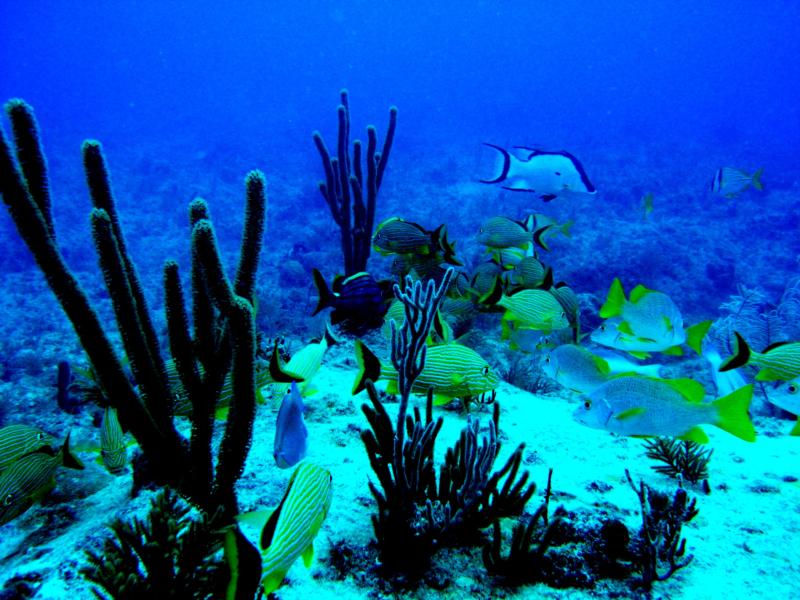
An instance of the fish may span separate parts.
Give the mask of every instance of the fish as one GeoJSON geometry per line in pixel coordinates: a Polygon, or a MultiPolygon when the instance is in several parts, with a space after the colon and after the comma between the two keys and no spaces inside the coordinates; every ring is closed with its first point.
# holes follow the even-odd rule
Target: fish
{"type": "Polygon", "coordinates": [[[570,326],[565,310],[554,295],[548,291],[535,289],[525,289],[507,295],[502,292],[502,281],[498,277],[492,289],[479,300],[482,304],[490,306],[498,306],[504,309],[502,321],[503,331],[503,339],[508,339],[510,326],[531,329],[546,332],[565,328],[570,326]]]}
{"type": "MultiPolygon", "coordinates": [[[[454,399],[475,396],[494,390],[499,384],[500,378],[484,358],[472,349],[457,343],[429,346],[426,351],[425,363],[422,371],[412,387],[412,392],[419,395],[425,395],[433,387],[434,404],[439,405],[447,404],[454,399]]],[[[386,391],[391,394],[400,393],[397,384],[397,372],[391,364],[382,363],[362,341],[357,339],[355,346],[358,369],[352,392],[353,396],[364,389],[367,379],[376,382],[382,379],[388,380],[386,391]]]]}
{"type": "Polygon", "coordinates": [[[654,196],[652,193],[648,193],[643,195],[641,201],[642,201],[643,219],[647,220],[654,207],[654,196]]]}
{"type": "Polygon", "coordinates": [[[507,339],[509,343],[509,348],[514,351],[519,350],[525,352],[532,353],[555,348],[561,345],[574,343],[574,333],[570,328],[566,328],[559,330],[555,330],[545,333],[533,329],[517,328],[509,330],[507,339]]]}
{"type": "Polygon", "coordinates": [[[719,368],[719,372],[724,372],[747,365],[751,365],[761,368],[755,378],[758,381],[790,381],[800,376],[800,342],[778,342],[770,345],[761,352],[754,352],[748,345],[740,333],[734,332],[735,336],[734,345],[734,352],[732,356],[725,360],[719,368]]]}
{"type": "Polygon", "coordinates": [[[596,189],[589,179],[580,161],[573,155],[565,151],[550,152],[539,149],[514,147],[523,157],[517,157],[504,148],[493,144],[485,143],[489,147],[499,151],[499,158],[497,166],[498,173],[491,179],[480,179],[483,184],[501,184],[502,189],[533,193],[546,202],[551,201],[558,197],[572,195],[596,195],[596,189]]]}
{"type": "Polygon", "coordinates": [[[760,168],[751,175],[741,170],[729,167],[721,167],[715,174],[710,186],[711,193],[730,199],[734,198],[751,186],[755,189],[760,191],[764,188],[761,179],[763,172],[763,168],[760,168]]]}
{"type": "Polygon", "coordinates": [[[553,285],[553,276],[552,269],[533,256],[529,256],[522,259],[514,268],[511,274],[511,282],[516,285],[526,289],[550,289],[553,285]]]}
{"type": "Polygon", "coordinates": [[[389,281],[376,281],[369,273],[360,272],[345,278],[336,278],[330,289],[319,271],[316,267],[312,272],[319,297],[318,304],[312,315],[316,315],[324,309],[329,307],[333,308],[330,321],[334,324],[342,323],[356,329],[380,325],[387,310],[393,283],[389,281]]]}
{"type": "Polygon", "coordinates": [[[543,231],[543,237],[548,238],[559,233],[565,237],[571,237],[571,229],[574,224],[574,220],[569,220],[563,223],[559,223],[556,219],[541,213],[532,213],[529,218],[532,219],[531,229],[534,231],[543,231]]]}
{"type": "Polygon", "coordinates": [[[503,249],[514,248],[526,250],[531,246],[549,225],[538,231],[531,229],[533,225],[533,216],[528,217],[525,221],[517,221],[507,217],[497,216],[489,219],[482,224],[476,237],[477,241],[491,249],[503,249]]]}
{"type": "Polygon", "coordinates": [[[19,458],[0,474],[0,525],[6,524],[28,510],[31,506],[49,493],[55,485],[54,473],[61,466],[80,470],[84,469],[83,463],[70,451],[69,444],[70,437],[68,433],[60,449],[56,452],[49,446],[44,446],[19,458]]]}
{"type": "Polygon", "coordinates": [[[418,224],[394,216],[384,221],[377,226],[373,239],[373,247],[380,253],[384,255],[399,254],[415,254],[427,256],[439,253],[442,261],[457,266],[462,265],[455,257],[455,243],[448,240],[446,227],[444,223],[431,232],[418,224]]]}
{"type": "Polygon", "coordinates": [[[625,351],[640,358],[646,358],[650,352],[662,352],[668,354],[679,355],[683,353],[681,345],[685,343],[700,355],[702,342],[712,323],[708,320],[684,329],[682,316],[679,309],[668,295],[647,288],[640,284],[632,290],[629,299],[625,298],[625,293],[619,278],[614,278],[605,301],[598,315],[606,320],[591,335],[591,340],[597,344],[625,351]]]}
{"type": "Polygon", "coordinates": [[[645,436],[669,436],[705,444],[709,438],[699,425],[711,424],[745,441],[755,441],[756,433],[747,413],[752,398],[753,386],[749,384],[725,396],[710,402],[703,402],[705,391],[701,384],[691,379],[661,379],[638,376],[623,376],[611,379],[585,396],[583,404],[572,414],[576,420],[584,425],[622,435],[645,436]]]}
{"type": "Polygon", "coordinates": [[[606,382],[612,377],[622,374],[640,374],[649,376],[658,377],[660,365],[637,365],[616,354],[605,351],[603,356],[576,344],[565,344],[548,351],[542,358],[541,365],[544,373],[564,387],[578,393],[588,394],[606,382]]]}
{"type": "Polygon", "coordinates": [[[478,296],[483,296],[493,289],[496,280],[503,271],[502,267],[497,262],[489,261],[480,264],[474,271],[471,281],[471,287],[478,296]]]}
{"type": "Polygon", "coordinates": [[[124,433],[117,416],[117,410],[112,407],[105,407],[103,415],[100,430],[100,456],[103,464],[110,474],[117,474],[123,471],[127,463],[127,446],[124,437],[124,433]]]}
{"type": "Polygon", "coordinates": [[[307,460],[298,464],[291,476],[283,496],[277,507],[271,511],[261,511],[239,515],[236,519],[241,522],[262,523],[259,546],[261,555],[261,582],[264,597],[277,590],[282,584],[291,566],[301,556],[306,567],[310,567],[313,557],[313,543],[330,509],[333,494],[332,477],[328,470],[307,460]]]}
{"type": "Polygon", "coordinates": [[[314,340],[300,350],[294,353],[283,368],[288,373],[296,374],[300,379],[287,383],[283,382],[271,384],[271,393],[274,400],[282,401],[289,390],[290,385],[300,384],[301,394],[308,395],[315,391],[311,386],[311,380],[320,368],[324,355],[331,346],[336,345],[339,341],[333,334],[327,324],[322,338],[314,340]]]}
{"type": "Polygon", "coordinates": [[[52,448],[55,441],[53,437],[38,428],[22,424],[15,424],[0,428],[0,474],[12,464],[25,455],[38,451],[43,448],[52,448]]]}
{"type": "MultiPolygon", "coordinates": [[[[773,385],[766,388],[766,397],[769,402],[787,412],[800,416],[800,377],[791,381],[775,382],[773,385]]],[[[800,417],[790,432],[790,436],[800,436],[800,417]]]]}
{"type": "MultiPolygon", "coordinates": [[[[432,323],[426,342],[429,345],[440,343],[448,343],[454,339],[452,328],[442,315],[442,311],[438,310],[432,323]]],[[[398,329],[401,327],[405,319],[405,304],[399,300],[395,300],[390,306],[381,329],[382,335],[387,339],[391,339],[391,322],[394,321],[398,329]]]]}
{"type": "MultiPolygon", "coordinates": [[[[592,353],[606,361],[609,366],[611,374],[633,373],[650,377],[659,378],[664,365],[658,363],[642,364],[631,361],[611,349],[603,347],[592,348],[592,353]]],[[[742,383],[739,387],[744,386],[744,381],[742,383]]]]}
{"type": "Polygon", "coordinates": [[[723,362],[718,350],[710,341],[702,346],[702,355],[711,366],[711,374],[716,388],[716,392],[718,396],[726,395],[746,384],[745,380],[738,369],[731,369],[721,373],[719,369],[723,362]]]}
{"type": "Polygon", "coordinates": [[[277,417],[273,451],[274,460],[279,468],[284,469],[292,467],[305,457],[307,450],[307,442],[308,432],[304,422],[304,406],[300,392],[296,383],[292,382],[283,399],[277,417]]]}

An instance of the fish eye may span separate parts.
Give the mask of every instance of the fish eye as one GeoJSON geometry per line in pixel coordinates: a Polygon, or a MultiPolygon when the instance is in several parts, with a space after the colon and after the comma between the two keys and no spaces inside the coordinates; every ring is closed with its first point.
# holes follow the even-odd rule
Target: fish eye
{"type": "Polygon", "coordinates": [[[484,376],[488,376],[489,374],[489,366],[487,365],[483,367],[482,372],[482,373],[484,376]]]}
{"type": "Polygon", "coordinates": [[[41,432],[40,431],[37,435],[37,440],[41,441],[42,440],[44,439],[44,434],[41,432]]]}
{"type": "Polygon", "coordinates": [[[9,494],[4,498],[3,502],[5,506],[8,506],[12,504],[14,499],[13,494],[9,494]]]}
{"type": "Polygon", "coordinates": [[[600,325],[599,328],[600,331],[603,332],[606,330],[606,326],[604,325],[600,325]]]}
{"type": "Polygon", "coordinates": [[[791,384],[787,387],[787,391],[791,394],[793,394],[797,393],[798,389],[798,386],[795,384],[791,384]]]}
{"type": "Polygon", "coordinates": [[[591,409],[592,404],[590,400],[586,400],[585,402],[584,400],[584,408],[587,410],[591,409]]]}
{"type": "Polygon", "coordinates": [[[549,355],[546,355],[544,361],[549,364],[551,361],[551,359],[549,355]]]}

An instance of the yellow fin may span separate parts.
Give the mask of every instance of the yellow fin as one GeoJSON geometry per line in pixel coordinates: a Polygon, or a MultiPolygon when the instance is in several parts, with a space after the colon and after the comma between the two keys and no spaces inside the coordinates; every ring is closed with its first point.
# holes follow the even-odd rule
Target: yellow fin
{"type": "Polygon", "coordinates": [[[266,575],[262,578],[262,584],[265,597],[278,589],[282,584],[288,570],[277,570],[279,571],[274,571],[266,575]]]}
{"type": "Polygon", "coordinates": [[[666,349],[662,351],[662,353],[667,355],[674,356],[682,356],[683,354],[683,349],[678,345],[679,346],[674,346],[666,349]]]}
{"type": "Polygon", "coordinates": [[[437,406],[441,406],[446,405],[453,401],[453,397],[441,394],[435,394],[433,400],[433,405],[437,406]]]}
{"type": "Polygon", "coordinates": [[[788,434],[791,436],[800,436],[800,418],[799,417],[790,433],[788,434]]]}
{"type": "Polygon", "coordinates": [[[647,288],[643,285],[639,284],[632,290],[630,294],[629,299],[631,303],[637,303],[641,298],[654,291],[647,288]]]}
{"type": "Polygon", "coordinates": [[[718,419],[714,424],[718,427],[745,441],[754,442],[756,438],[756,433],[748,414],[749,405],[752,398],[753,384],[748,384],[713,402],[713,406],[718,410],[718,419]]]}
{"type": "Polygon", "coordinates": [[[769,368],[764,368],[756,375],[755,380],[760,381],[780,381],[784,379],[782,375],[769,368]]]}
{"type": "Polygon", "coordinates": [[[606,301],[600,309],[599,316],[604,319],[619,315],[625,302],[625,296],[624,289],[619,278],[614,278],[609,290],[606,301]]]}
{"type": "Polygon", "coordinates": [[[686,344],[691,348],[700,356],[702,349],[702,343],[713,322],[710,320],[706,320],[691,326],[686,329],[686,344]]]}
{"type": "Polygon", "coordinates": [[[706,393],[702,385],[692,379],[684,378],[679,379],[658,379],[674,389],[690,402],[695,403],[701,403],[705,397],[706,393]]]}
{"type": "Polygon", "coordinates": [[[646,409],[643,407],[634,407],[621,412],[613,417],[620,421],[624,421],[635,417],[644,413],[646,409]]]}
{"type": "Polygon", "coordinates": [[[695,442],[695,443],[704,444],[709,442],[709,439],[706,433],[699,427],[695,426],[688,431],[684,434],[678,437],[678,439],[695,442]]]}
{"type": "Polygon", "coordinates": [[[314,553],[313,542],[303,551],[301,555],[303,560],[303,562],[306,568],[310,568],[314,557],[314,553]]]}
{"type": "Polygon", "coordinates": [[[629,323],[625,321],[623,321],[618,324],[617,329],[619,332],[624,333],[630,335],[635,335],[629,323]]]}
{"type": "Polygon", "coordinates": [[[641,360],[644,360],[650,358],[650,353],[642,351],[628,351],[628,353],[632,356],[641,360]]]}

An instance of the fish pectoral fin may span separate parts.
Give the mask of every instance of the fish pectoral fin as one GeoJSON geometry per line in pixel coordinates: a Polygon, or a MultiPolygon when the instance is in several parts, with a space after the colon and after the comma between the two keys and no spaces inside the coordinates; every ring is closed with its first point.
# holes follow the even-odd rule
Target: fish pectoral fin
{"type": "Polygon", "coordinates": [[[799,417],[790,433],[788,434],[791,436],[800,436],[800,418],[799,417]]]}
{"type": "MultiPolygon", "coordinates": [[[[635,336],[635,334],[629,323],[626,321],[621,321],[617,327],[617,331],[624,334],[635,336]]],[[[643,337],[639,339],[644,339],[643,337]]]]}
{"type": "Polygon", "coordinates": [[[465,377],[462,375],[457,373],[453,373],[450,377],[450,382],[451,380],[452,385],[457,386],[461,385],[465,382],[465,377]]]}
{"type": "Polygon", "coordinates": [[[686,329],[686,344],[695,351],[698,355],[702,355],[702,343],[713,322],[712,320],[706,320],[691,326],[686,329]]]}
{"type": "Polygon", "coordinates": [[[310,568],[313,560],[314,554],[314,548],[312,542],[301,554],[304,564],[306,568],[310,568]]]}
{"type": "Polygon", "coordinates": [[[769,368],[764,368],[756,375],[755,380],[758,381],[779,381],[784,379],[780,374],[769,368]]]}
{"type": "Polygon", "coordinates": [[[449,404],[453,399],[453,397],[442,394],[435,394],[433,398],[433,406],[441,406],[449,404]]]}
{"type": "Polygon", "coordinates": [[[651,356],[650,353],[642,351],[628,351],[628,353],[632,356],[641,360],[643,360],[647,359],[651,356]]]}
{"type": "Polygon", "coordinates": [[[709,438],[702,428],[695,426],[677,438],[686,441],[691,441],[700,444],[704,444],[709,442],[709,438]]]}
{"type": "Polygon", "coordinates": [[[644,413],[646,409],[643,407],[634,407],[623,411],[613,416],[615,420],[624,421],[635,417],[640,415],[644,413]]]}
{"type": "Polygon", "coordinates": [[[683,350],[681,346],[677,345],[666,349],[661,351],[664,354],[672,356],[683,356],[683,350]]]}

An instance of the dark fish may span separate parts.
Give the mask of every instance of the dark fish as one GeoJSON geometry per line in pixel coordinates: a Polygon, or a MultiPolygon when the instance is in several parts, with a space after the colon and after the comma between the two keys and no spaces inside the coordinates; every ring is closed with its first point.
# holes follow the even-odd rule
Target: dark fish
{"type": "Polygon", "coordinates": [[[273,456],[278,467],[284,469],[292,467],[305,457],[307,450],[307,441],[308,433],[303,416],[304,408],[303,401],[296,383],[292,382],[289,391],[285,394],[277,416],[273,456]]]}
{"type": "Polygon", "coordinates": [[[313,315],[328,307],[334,308],[330,318],[333,324],[344,323],[355,329],[366,327],[376,327],[380,325],[388,309],[388,303],[391,296],[392,285],[390,281],[377,281],[369,274],[365,272],[360,272],[346,278],[336,278],[330,289],[318,269],[313,269],[314,282],[317,288],[319,300],[313,315]]]}

